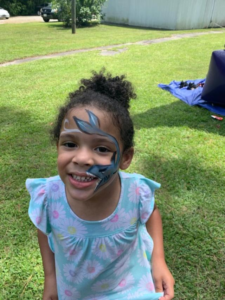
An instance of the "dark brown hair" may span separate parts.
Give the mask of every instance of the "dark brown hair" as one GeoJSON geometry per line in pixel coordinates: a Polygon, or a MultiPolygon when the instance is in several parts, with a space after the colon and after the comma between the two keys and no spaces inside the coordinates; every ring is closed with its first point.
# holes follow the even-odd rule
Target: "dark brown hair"
{"type": "Polygon", "coordinates": [[[105,69],[103,69],[98,73],[93,71],[91,79],[82,79],[79,89],[73,92],[69,93],[66,103],[60,109],[53,128],[51,132],[54,141],[58,144],[62,122],[69,110],[76,107],[93,106],[106,112],[111,115],[113,124],[118,128],[120,133],[124,151],[128,149],[134,145],[133,139],[134,137],[134,130],[132,121],[128,110],[130,105],[129,104],[131,98],[135,99],[136,95],[131,82],[127,81],[125,75],[113,77],[110,73],[105,74],[105,69]]]}

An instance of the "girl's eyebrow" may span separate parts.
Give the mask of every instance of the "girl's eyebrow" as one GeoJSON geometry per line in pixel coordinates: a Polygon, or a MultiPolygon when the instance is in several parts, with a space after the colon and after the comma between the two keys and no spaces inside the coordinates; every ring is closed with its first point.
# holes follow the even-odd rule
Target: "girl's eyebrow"
{"type": "Polygon", "coordinates": [[[108,138],[106,137],[100,136],[102,135],[97,135],[97,137],[95,139],[96,142],[99,143],[106,142],[111,144],[115,146],[115,143],[108,138]]]}
{"type": "Polygon", "coordinates": [[[64,131],[60,133],[60,137],[67,138],[72,138],[70,139],[74,138],[74,134],[66,132],[67,131],[64,131]]]}

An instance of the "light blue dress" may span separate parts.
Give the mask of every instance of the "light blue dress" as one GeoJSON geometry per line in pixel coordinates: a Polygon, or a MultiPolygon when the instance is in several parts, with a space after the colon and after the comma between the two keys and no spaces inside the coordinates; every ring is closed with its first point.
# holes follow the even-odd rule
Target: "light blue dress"
{"type": "Polygon", "coordinates": [[[104,220],[96,221],[88,221],[80,219],[71,209],[67,201],[65,193],[65,187],[59,176],[51,177],[47,179],[27,179],[26,186],[31,196],[29,211],[29,216],[36,227],[48,236],[49,245],[55,256],[58,296],[60,300],[127,300],[131,299],[140,300],[158,300],[164,293],[156,293],[152,278],[150,261],[153,248],[153,242],[146,229],[145,224],[153,211],[154,205],[154,191],[161,185],[138,174],[130,174],[119,172],[121,183],[121,193],[119,202],[114,212],[104,220]]]}

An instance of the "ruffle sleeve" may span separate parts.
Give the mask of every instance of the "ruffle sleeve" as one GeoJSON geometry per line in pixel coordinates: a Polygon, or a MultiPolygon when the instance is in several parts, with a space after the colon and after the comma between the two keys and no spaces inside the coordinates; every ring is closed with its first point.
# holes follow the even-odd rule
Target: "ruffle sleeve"
{"type": "Polygon", "coordinates": [[[158,183],[152,180],[148,179],[144,177],[141,177],[139,183],[139,196],[140,198],[139,205],[140,220],[142,224],[145,224],[151,215],[154,209],[155,199],[154,194],[155,196],[155,190],[159,188],[160,188],[161,185],[158,183]]]}
{"type": "Polygon", "coordinates": [[[26,188],[28,191],[31,197],[28,212],[28,214],[31,220],[35,226],[45,234],[48,235],[51,231],[48,215],[47,193],[47,179],[43,178],[39,178],[37,179],[27,179],[26,182],[26,188]]]}

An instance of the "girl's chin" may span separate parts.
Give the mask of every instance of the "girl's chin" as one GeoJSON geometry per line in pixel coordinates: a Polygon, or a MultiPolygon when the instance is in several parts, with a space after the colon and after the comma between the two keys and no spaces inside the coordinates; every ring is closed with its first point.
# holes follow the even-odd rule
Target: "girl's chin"
{"type": "Polygon", "coordinates": [[[95,194],[94,189],[89,189],[88,191],[83,189],[71,190],[69,187],[67,190],[66,188],[66,193],[67,199],[68,199],[70,203],[81,202],[85,202],[91,200],[94,196],[95,194]]]}

